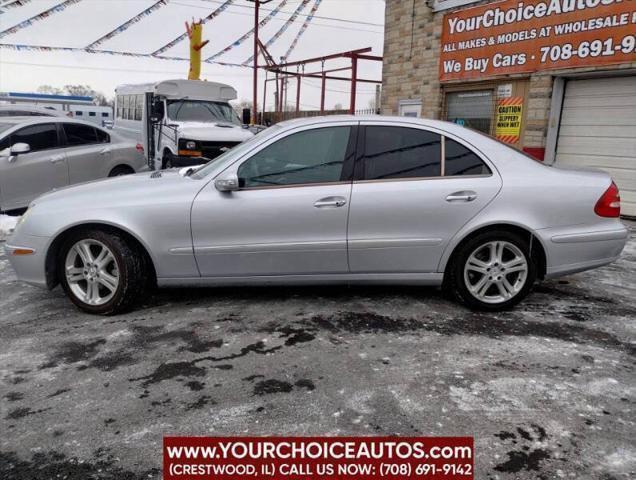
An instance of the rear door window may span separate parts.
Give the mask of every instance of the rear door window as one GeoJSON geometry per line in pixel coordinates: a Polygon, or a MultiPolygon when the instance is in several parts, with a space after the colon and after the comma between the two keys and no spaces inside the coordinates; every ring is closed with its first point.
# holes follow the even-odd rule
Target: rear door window
{"type": "Polygon", "coordinates": [[[66,138],[66,142],[67,146],[76,146],[99,143],[98,142],[96,131],[93,127],[81,124],[64,123],[63,128],[66,138]]]}
{"type": "Polygon", "coordinates": [[[396,179],[431,177],[441,176],[441,135],[432,132],[415,128],[384,126],[368,126],[366,128],[362,161],[364,180],[373,180],[396,179]]]}
{"type": "Polygon", "coordinates": [[[97,135],[97,139],[98,143],[109,143],[110,141],[110,135],[102,130],[98,129],[95,129],[97,135]]]}
{"type": "Polygon", "coordinates": [[[478,155],[468,148],[457,142],[447,137],[445,140],[445,176],[478,175],[487,175],[491,173],[490,169],[481,159],[478,155]]]}
{"type": "Polygon", "coordinates": [[[13,145],[17,143],[25,143],[29,144],[31,152],[35,152],[45,150],[57,148],[59,145],[56,124],[36,124],[21,129],[15,132],[11,136],[11,144],[13,145]]]}

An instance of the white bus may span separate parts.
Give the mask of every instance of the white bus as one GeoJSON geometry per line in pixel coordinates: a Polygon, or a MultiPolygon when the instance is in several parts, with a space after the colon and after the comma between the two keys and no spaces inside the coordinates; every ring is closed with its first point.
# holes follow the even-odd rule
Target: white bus
{"type": "Polygon", "coordinates": [[[143,146],[149,167],[155,169],[190,166],[204,163],[254,135],[241,124],[238,117],[228,102],[237,98],[236,90],[231,86],[219,83],[193,80],[167,80],[155,83],[131,85],[122,85],[116,88],[115,119],[113,129],[143,146]]]}

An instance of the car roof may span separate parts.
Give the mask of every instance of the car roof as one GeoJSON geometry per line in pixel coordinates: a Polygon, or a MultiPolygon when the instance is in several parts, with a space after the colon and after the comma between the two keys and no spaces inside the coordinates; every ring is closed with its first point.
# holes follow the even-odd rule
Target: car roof
{"type": "Polygon", "coordinates": [[[32,112],[43,113],[47,113],[53,116],[64,116],[67,112],[60,110],[49,108],[31,105],[17,104],[0,104],[0,111],[10,111],[14,110],[32,112]]]}
{"type": "Polygon", "coordinates": [[[7,124],[12,124],[16,125],[27,124],[54,123],[68,123],[81,124],[99,128],[99,126],[87,121],[78,120],[68,117],[63,117],[55,116],[51,117],[43,116],[16,116],[14,117],[0,117],[0,123],[7,124]]]}
{"type": "Polygon", "coordinates": [[[461,136],[466,136],[472,130],[452,122],[432,119],[400,116],[374,115],[331,115],[327,116],[322,116],[298,118],[284,121],[276,124],[286,128],[307,125],[314,125],[323,123],[344,122],[349,122],[353,123],[360,122],[369,122],[388,123],[398,125],[410,124],[433,128],[441,130],[461,136]]]}

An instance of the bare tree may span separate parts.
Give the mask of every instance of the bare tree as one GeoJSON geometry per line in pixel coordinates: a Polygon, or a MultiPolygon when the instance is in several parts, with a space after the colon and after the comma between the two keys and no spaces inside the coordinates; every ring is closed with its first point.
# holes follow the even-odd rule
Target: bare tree
{"type": "Polygon", "coordinates": [[[106,98],[106,96],[101,92],[96,91],[87,85],[66,85],[62,88],[54,87],[50,85],[43,85],[37,88],[37,92],[47,94],[82,96],[89,96],[93,98],[93,102],[95,105],[106,106],[114,106],[114,100],[106,98]]]}

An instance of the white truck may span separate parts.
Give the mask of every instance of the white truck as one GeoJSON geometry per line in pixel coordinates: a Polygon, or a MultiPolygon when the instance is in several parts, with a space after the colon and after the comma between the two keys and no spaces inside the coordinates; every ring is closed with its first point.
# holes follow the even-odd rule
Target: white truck
{"type": "Polygon", "coordinates": [[[237,98],[237,92],[233,87],[221,83],[193,80],[182,80],[178,79],[146,84],[124,85],[116,87],[115,119],[113,129],[119,133],[137,142],[143,149],[150,169],[155,170],[176,167],[184,167],[205,163],[254,135],[242,125],[238,117],[228,102],[237,98]]]}

